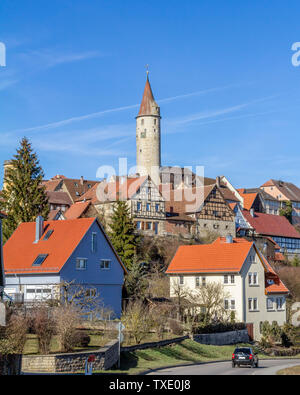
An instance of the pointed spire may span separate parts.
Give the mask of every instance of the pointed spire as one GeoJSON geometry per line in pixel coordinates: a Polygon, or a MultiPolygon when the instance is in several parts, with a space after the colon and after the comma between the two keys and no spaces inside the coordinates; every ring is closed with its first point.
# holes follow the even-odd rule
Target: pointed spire
{"type": "Polygon", "coordinates": [[[160,110],[156,102],[155,101],[153,93],[151,87],[149,79],[149,73],[148,64],[147,66],[147,78],[145,87],[142,101],[139,112],[138,117],[143,116],[152,115],[156,116],[160,116],[160,110]]]}

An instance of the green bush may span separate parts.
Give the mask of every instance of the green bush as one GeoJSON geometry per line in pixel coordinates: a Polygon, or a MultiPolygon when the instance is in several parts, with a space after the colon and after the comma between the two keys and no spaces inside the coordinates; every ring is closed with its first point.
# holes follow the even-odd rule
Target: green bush
{"type": "Polygon", "coordinates": [[[233,331],[246,329],[246,325],[243,323],[216,323],[218,324],[214,324],[204,325],[206,326],[201,325],[195,326],[193,334],[204,334],[217,333],[233,331]]]}

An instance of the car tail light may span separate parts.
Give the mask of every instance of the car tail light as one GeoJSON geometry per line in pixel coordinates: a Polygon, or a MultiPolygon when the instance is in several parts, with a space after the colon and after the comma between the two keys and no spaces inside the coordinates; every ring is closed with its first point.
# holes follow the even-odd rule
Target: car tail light
{"type": "Polygon", "coordinates": [[[249,356],[250,361],[252,358],[253,360],[253,355],[251,353],[249,356]]]}
{"type": "Polygon", "coordinates": [[[232,357],[233,360],[235,358],[235,354],[233,352],[232,357]]]}

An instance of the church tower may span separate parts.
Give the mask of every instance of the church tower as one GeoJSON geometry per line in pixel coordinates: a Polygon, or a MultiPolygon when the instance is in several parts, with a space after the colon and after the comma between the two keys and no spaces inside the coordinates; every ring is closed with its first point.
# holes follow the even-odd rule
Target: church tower
{"type": "Polygon", "coordinates": [[[136,118],[136,135],[137,157],[137,171],[141,176],[150,175],[156,185],[160,184],[161,151],[161,136],[160,123],[161,119],[159,107],[155,101],[149,80],[149,72],[147,72],[147,79],[142,101],[138,115],[136,118]]]}

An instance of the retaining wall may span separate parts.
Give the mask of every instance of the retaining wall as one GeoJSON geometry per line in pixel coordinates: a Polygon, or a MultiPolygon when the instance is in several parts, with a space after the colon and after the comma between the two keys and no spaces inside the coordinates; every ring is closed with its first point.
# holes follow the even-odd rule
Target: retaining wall
{"type": "Polygon", "coordinates": [[[249,341],[249,337],[247,329],[242,330],[234,331],[220,333],[208,334],[203,334],[195,335],[193,336],[193,340],[197,342],[202,344],[213,345],[228,345],[240,343],[248,343],[249,341]]]}
{"type": "Polygon", "coordinates": [[[30,356],[22,356],[22,372],[48,373],[72,373],[85,370],[85,364],[88,357],[95,354],[95,361],[93,365],[93,370],[108,370],[118,362],[118,355],[119,341],[112,341],[102,348],[91,352],[84,352],[61,354],[30,356]]]}

